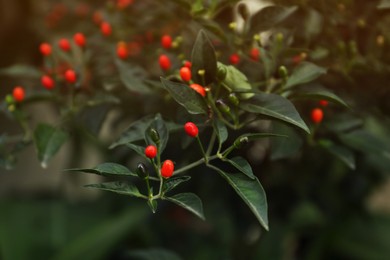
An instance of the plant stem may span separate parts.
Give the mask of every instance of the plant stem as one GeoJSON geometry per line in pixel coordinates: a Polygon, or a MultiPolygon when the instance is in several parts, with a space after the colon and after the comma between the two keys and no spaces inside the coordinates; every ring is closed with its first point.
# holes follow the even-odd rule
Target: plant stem
{"type": "Polygon", "coordinates": [[[213,131],[209,144],[209,145],[206,152],[206,156],[210,156],[212,149],[214,145],[216,139],[216,135],[215,131],[213,131]]]}
{"type": "Polygon", "coordinates": [[[204,150],[203,146],[199,137],[200,136],[196,136],[196,139],[197,141],[203,156],[204,156],[204,159],[207,165],[208,162],[208,158],[204,150]]]}
{"type": "MultiPolygon", "coordinates": [[[[202,163],[209,164],[207,163],[206,163],[204,158],[202,158],[198,160],[179,169],[173,172],[175,173],[172,174],[177,175],[190,169],[202,164],[202,163]]],[[[213,155],[213,156],[208,157],[208,162],[209,162],[219,157],[217,155],[213,155]]]]}

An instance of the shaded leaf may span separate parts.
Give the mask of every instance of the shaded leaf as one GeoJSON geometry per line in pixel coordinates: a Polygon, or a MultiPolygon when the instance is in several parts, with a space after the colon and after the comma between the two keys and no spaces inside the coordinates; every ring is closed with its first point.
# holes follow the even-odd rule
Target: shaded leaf
{"type": "Polygon", "coordinates": [[[214,48],[211,43],[204,30],[200,30],[197,36],[192,52],[191,60],[192,64],[191,70],[193,79],[195,83],[202,84],[200,85],[206,86],[213,82],[215,79],[217,71],[217,61],[214,48]],[[199,70],[204,70],[205,72],[204,76],[200,76],[198,73],[199,70]]]}
{"type": "Polygon", "coordinates": [[[161,78],[161,81],[172,97],[190,113],[193,114],[207,114],[207,107],[205,102],[201,95],[200,95],[195,91],[188,86],[184,84],[170,81],[163,78],[161,78]]]}
{"type": "Polygon", "coordinates": [[[215,128],[215,132],[218,138],[219,143],[219,147],[221,147],[223,143],[227,140],[228,136],[228,131],[226,125],[221,121],[217,119],[215,119],[214,122],[215,128]]]}
{"type": "Polygon", "coordinates": [[[227,163],[228,162],[238,170],[243,173],[251,179],[255,179],[256,178],[254,175],[251,167],[247,160],[242,157],[238,156],[231,159],[227,159],[227,163]]]}
{"type": "Polygon", "coordinates": [[[318,144],[324,148],[340,160],[350,168],[350,169],[354,170],[356,167],[355,157],[353,152],[349,149],[343,146],[337,145],[332,142],[333,141],[323,139],[318,141],[318,144]]]}
{"type": "Polygon", "coordinates": [[[215,166],[209,165],[209,167],[217,171],[233,188],[237,193],[244,201],[255,215],[261,225],[267,230],[269,229],[268,224],[268,209],[266,196],[265,192],[258,179],[250,179],[246,176],[240,173],[228,173],[223,171],[215,166]]]}
{"type": "Polygon", "coordinates": [[[152,249],[148,248],[147,250],[135,250],[131,251],[126,255],[131,258],[129,259],[144,260],[180,260],[183,258],[179,257],[176,253],[163,249],[152,249]]]}
{"type": "Polygon", "coordinates": [[[303,142],[302,138],[297,133],[294,128],[281,122],[274,121],[272,124],[272,129],[273,133],[283,135],[288,138],[275,138],[271,139],[271,156],[270,156],[272,160],[276,160],[290,157],[296,154],[302,146],[303,142]]]}
{"type": "Polygon", "coordinates": [[[101,190],[108,191],[116,193],[123,195],[134,196],[134,197],[145,198],[145,196],[140,193],[136,186],[130,183],[129,183],[117,181],[113,182],[109,182],[97,184],[89,184],[84,186],[86,187],[95,188],[101,190]]]}
{"type": "Polygon", "coordinates": [[[42,76],[42,72],[40,70],[33,66],[25,65],[14,65],[9,67],[1,69],[0,70],[0,75],[12,76],[13,77],[34,78],[38,79],[42,76]]]}
{"type": "Polygon", "coordinates": [[[159,149],[160,147],[160,152],[161,154],[164,150],[168,142],[169,136],[169,132],[167,127],[164,121],[161,116],[161,114],[157,114],[154,119],[146,130],[145,133],[145,138],[146,142],[148,145],[153,144],[157,146],[157,144],[153,142],[152,138],[150,136],[150,131],[153,127],[158,133],[160,138],[160,142],[159,149]]]}
{"type": "Polygon", "coordinates": [[[66,169],[65,171],[77,172],[81,172],[94,174],[104,176],[136,176],[138,175],[132,172],[126,167],[120,164],[114,163],[103,163],[93,168],[87,169],[89,168],[82,168],[66,169]]]}
{"type": "Polygon", "coordinates": [[[150,115],[143,118],[132,123],[128,128],[121,136],[118,141],[114,142],[109,148],[111,149],[116,147],[120,145],[123,145],[144,139],[144,134],[147,128],[150,124],[152,121],[154,117],[150,115]]]}
{"type": "Polygon", "coordinates": [[[122,82],[126,87],[128,89],[135,92],[140,93],[146,94],[151,92],[148,86],[144,81],[146,77],[146,73],[142,68],[138,66],[133,64],[129,64],[119,59],[115,59],[115,63],[118,69],[120,78],[122,82]]]}
{"type": "Polygon", "coordinates": [[[292,99],[309,98],[313,98],[329,100],[330,101],[341,105],[345,107],[349,107],[342,99],[332,92],[330,91],[318,84],[309,84],[296,88],[290,98],[292,99]]]}
{"type": "Polygon", "coordinates": [[[172,190],[176,187],[182,183],[190,180],[192,178],[189,176],[175,176],[177,177],[172,177],[168,179],[164,182],[164,189],[163,187],[164,193],[166,193],[172,190]]]}
{"type": "Polygon", "coordinates": [[[302,84],[307,83],[316,79],[327,72],[327,69],[318,66],[312,63],[308,62],[301,62],[293,71],[289,77],[285,86],[283,87],[288,88],[302,84]]]}
{"type": "Polygon", "coordinates": [[[202,203],[199,197],[196,195],[192,193],[181,193],[175,195],[171,197],[165,197],[165,199],[174,203],[178,205],[191,212],[203,220],[205,220],[202,203]]]}
{"type": "Polygon", "coordinates": [[[287,99],[281,96],[273,94],[259,93],[250,99],[241,102],[240,107],[244,110],[248,112],[260,114],[266,116],[280,120],[296,126],[302,129],[308,133],[310,132],[307,126],[300,116],[292,103],[287,99]]]}
{"type": "Polygon", "coordinates": [[[46,124],[39,124],[36,128],[34,132],[34,140],[36,148],[38,153],[38,157],[41,163],[42,167],[46,168],[48,162],[58,151],[68,138],[68,134],[65,132],[59,129],[46,124]]]}
{"type": "Polygon", "coordinates": [[[275,6],[267,6],[256,13],[250,18],[249,22],[250,26],[249,33],[251,35],[265,31],[270,29],[274,27],[282,22],[290,16],[297,10],[296,6],[289,7],[275,6]]]}

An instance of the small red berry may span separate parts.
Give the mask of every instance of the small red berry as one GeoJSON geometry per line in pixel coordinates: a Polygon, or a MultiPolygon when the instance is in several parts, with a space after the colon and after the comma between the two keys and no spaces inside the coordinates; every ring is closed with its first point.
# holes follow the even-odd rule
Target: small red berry
{"type": "Polygon", "coordinates": [[[258,61],[260,56],[260,52],[259,49],[254,47],[254,49],[253,47],[250,51],[250,58],[254,61],[258,61]]]}
{"type": "Polygon", "coordinates": [[[324,107],[328,106],[328,101],[326,100],[320,100],[319,102],[319,106],[320,105],[324,107]]]}
{"type": "Polygon", "coordinates": [[[44,75],[41,78],[41,83],[45,88],[49,90],[54,88],[54,84],[55,85],[54,81],[50,76],[44,75]]]}
{"type": "Polygon", "coordinates": [[[294,65],[298,65],[302,60],[302,59],[301,55],[296,55],[292,57],[292,61],[294,65]]]}
{"type": "Polygon", "coordinates": [[[231,55],[229,59],[230,63],[234,65],[238,64],[240,61],[240,56],[236,53],[235,53],[231,55]]]}
{"type": "Polygon", "coordinates": [[[68,52],[71,48],[70,41],[69,43],[68,39],[63,38],[59,40],[58,45],[63,51],[68,52]]]}
{"type": "Polygon", "coordinates": [[[318,108],[316,108],[311,111],[311,118],[314,123],[318,124],[322,121],[323,117],[323,113],[322,109],[318,108]]]}
{"type": "Polygon", "coordinates": [[[180,70],[180,75],[183,81],[190,81],[191,79],[191,70],[187,67],[182,67],[180,70]]]}
{"type": "Polygon", "coordinates": [[[162,70],[166,71],[170,69],[171,67],[171,62],[168,56],[163,54],[164,55],[160,55],[159,59],[159,63],[162,70]]]}
{"type": "Polygon", "coordinates": [[[156,146],[150,145],[146,147],[145,150],[145,156],[151,159],[154,159],[152,158],[156,157],[157,153],[157,149],[156,146]]]}
{"type": "Polygon", "coordinates": [[[187,135],[189,135],[191,137],[197,137],[198,135],[198,131],[199,133],[198,127],[192,122],[188,122],[184,125],[184,129],[187,135]]]}
{"type": "Polygon", "coordinates": [[[103,35],[107,37],[107,36],[111,35],[112,31],[112,29],[111,25],[107,22],[102,22],[100,26],[100,29],[103,35]]]}
{"type": "Polygon", "coordinates": [[[42,43],[40,46],[40,50],[41,54],[45,56],[49,56],[51,54],[52,50],[51,45],[47,43],[42,43]]]}
{"type": "Polygon", "coordinates": [[[14,100],[18,102],[22,102],[24,100],[25,94],[24,88],[20,86],[16,86],[13,90],[13,96],[14,100]]]}
{"type": "Polygon", "coordinates": [[[65,72],[65,80],[69,83],[75,83],[77,79],[77,76],[75,71],[70,69],[66,71],[65,72]]]}
{"type": "Polygon", "coordinates": [[[192,65],[193,64],[189,61],[185,61],[184,63],[184,67],[186,67],[190,69],[191,69],[192,65]]]}
{"type": "Polygon", "coordinates": [[[163,162],[161,169],[161,176],[165,178],[167,178],[171,177],[174,171],[174,164],[171,160],[167,160],[163,162]]]}
{"type": "Polygon", "coordinates": [[[194,83],[190,85],[190,87],[204,97],[206,96],[206,93],[205,88],[198,84],[194,83]]]}
{"type": "Polygon", "coordinates": [[[76,33],[75,35],[74,33],[73,39],[76,45],[81,46],[79,47],[84,47],[86,44],[86,39],[83,33],[76,33]]]}
{"type": "Polygon", "coordinates": [[[163,35],[161,39],[161,43],[162,47],[166,49],[170,49],[172,46],[172,40],[171,36],[167,35],[163,35]]]}
{"type": "Polygon", "coordinates": [[[125,43],[123,42],[122,42],[117,45],[116,53],[117,51],[117,56],[121,59],[126,59],[129,55],[128,49],[125,43]]]}

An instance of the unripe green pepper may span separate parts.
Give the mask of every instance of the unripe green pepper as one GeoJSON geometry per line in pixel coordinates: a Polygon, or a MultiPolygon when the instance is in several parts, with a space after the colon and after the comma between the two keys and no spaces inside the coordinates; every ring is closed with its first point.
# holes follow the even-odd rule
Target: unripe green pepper
{"type": "Polygon", "coordinates": [[[229,95],[229,99],[230,103],[234,105],[234,106],[238,106],[240,102],[238,98],[235,93],[230,93],[229,95]]]}
{"type": "Polygon", "coordinates": [[[149,132],[149,136],[151,137],[152,141],[158,145],[160,142],[160,138],[159,134],[157,130],[153,128],[151,128],[149,132]]]}

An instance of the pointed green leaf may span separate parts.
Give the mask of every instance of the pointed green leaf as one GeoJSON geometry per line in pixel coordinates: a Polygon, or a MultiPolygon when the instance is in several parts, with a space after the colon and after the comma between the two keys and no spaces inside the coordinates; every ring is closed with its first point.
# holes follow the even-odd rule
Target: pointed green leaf
{"type": "Polygon", "coordinates": [[[103,163],[93,168],[87,169],[89,168],[81,168],[67,169],[64,171],[80,172],[89,173],[104,176],[137,176],[136,174],[132,172],[126,167],[120,164],[114,163],[103,163]]]}
{"type": "Polygon", "coordinates": [[[349,149],[343,146],[337,145],[332,142],[333,141],[323,139],[318,141],[318,144],[324,148],[344,163],[351,169],[353,170],[356,168],[355,157],[353,152],[349,149]]]}
{"type": "Polygon", "coordinates": [[[136,145],[131,143],[127,143],[126,146],[127,147],[134,151],[135,152],[139,155],[147,160],[149,160],[145,155],[145,148],[144,146],[136,145]]]}
{"type": "Polygon", "coordinates": [[[46,168],[48,162],[58,151],[68,138],[68,134],[60,129],[51,126],[46,124],[39,124],[34,132],[34,140],[36,148],[38,153],[38,157],[41,163],[42,167],[46,168]]]}
{"type": "Polygon", "coordinates": [[[349,107],[342,99],[332,92],[330,91],[318,84],[309,84],[296,88],[298,89],[295,89],[290,97],[292,99],[311,98],[324,99],[341,105],[345,107],[349,107]]]}
{"type": "Polygon", "coordinates": [[[168,179],[164,182],[164,186],[163,187],[164,193],[166,193],[172,190],[176,187],[182,183],[190,180],[192,178],[189,176],[175,176],[177,177],[172,177],[168,179]]]}
{"type": "Polygon", "coordinates": [[[293,71],[291,75],[289,77],[285,86],[283,87],[288,88],[290,88],[294,86],[310,82],[316,79],[327,72],[327,69],[318,66],[312,63],[308,62],[301,62],[293,71]]]}
{"type": "Polygon", "coordinates": [[[175,195],[171,197],[165,197],[165,199],[170,201],[178,205],[191,212],[203,220],[205,220],[202,203],[199,197],[196,195],[192,193],[181,193],[175,195]]]}
{"type": "Polygon", "coordinates": [[[219,143],[219,147],[221,147],[223,143],[227,140],[228,136],[228,131],[226,125],[221,121],[217,119],[215,120],[214,121],[215,128],[215,132],[218,138],[219,143]]]}
{"type": "Polygon", "coordinates": [[[300,135],[297,133],[296,129],[289,125],[287,125],[281,122],[274,121],[272,124],[272,133],[283,135],[288,138],[275,138],[271,139],[271,160],[276,160],[291,157],[295,155],[300,149],[302,147],[303,141],[300,135]]]}
{"type": "Polygon", "coordinates": [[[243,173],[251,179],[255,179],[256,178],[248,161],[242,157],[238,156],[231,159],[227,159],[228,162],[238,170],[243,173]]]}
{"type": "Polygon", "coordinates": [[[154,119],[146,130],[145,133],[145,139],[148,145],[149,144],[153,144],[157,146],[157,144],[153,142],[153,141],[150,136],[150,131],[153,127],[158,133],[160,138],[160,152],[161,154],[164,150],[168,142],[169,136],[169,132],[167,127],[163,119],[162,120],[161,114],[157,114],[154,119]]]}
{"type": "Polygon", "coordinates": [[[185,108],[189,113],[194,114],[207,114],[207,107],[205,102],[202,96],[192,89],[187,85],[181,83],[175,82],[170,81],[163,78],[160,79],[162,83],[165,88],[176,101],[185,108]]]}
{"type": "Polygon", "coordinates": [[[290,16],[297,10],[296,6],[289,7],[275,6],[267,6],[256,13],[252,16],[249,22],[250,24],[249,34],[251,35],[265,31],[270,29],[274,27],[282,22],[290,16]]]}
{"type": "Polygon", "coordinates": [[[202,84],[200,85],[206,86],[213,82],[215,79],[217,71],[217,61],[215,51],[205,31],[200,30],[197,36],[192,52],[191,60],[192,64],[191,70],[193,79],[195,83],[202,84]],[[198,72],[200,70],[204,70],[205,72],[204,76],[199,75],[198,72]]]}
{"type": "Polygon", "coordinates": [[[257,178],[253,179],[253,180],[248,178],[244,175],[240,173],[228,173],[223,171],[215,166],[209,165],[209,167],[217,171],[222,177],[228,181],[228,182],[249,207],[256,217],[262,226],[267,230],[269,229],[268,224],[268,218],[267,214],[268,210],[266,195],[264,190],[262,186],[257,178]]]}
{"type": "Polygon", "coordinates": [[[123,145],[144,139],[144,134],[147,128],[153,120],[153,116],[150,116],[150,115],[143,118],[132,123],[128,128],[121,136],[118,141],[112,144],[109,148],[111,149],[121,145],[123,145]]]}
{"type": "Polygon", "coordinates": [[[151,91],[147,84],[146,85],[144,81],[146,78],[146,72],[140,67],[136,65],[127,63],[119,59],[115,59],[115,62],[118,69],[120,78],[122,82],[125,86],[128,89],[135,92],[140,93],[146,94],[151,92],[151,91]]]}
{"type": "Polygon", "coordinates": [[[109,182],[97,184],[93,184],[85,185],[85,187],[95,188],[101,190],[108,191],[116,193],[123,195],[134,196],[134,197],[145,198],[145,196],[140,193],[136,186],[130,183],[129,183],[117,181],[113,182],[109,182]]]}
{"type": "Polygon", "coordinates": [[[280,120],[296,126],[302,129],[308,133],[310,133],[309,129],[298,113],[293,104],[287,99],[279,95],[263,93],[258,93],[252,98],[248,100],[241,102],[240,107],[244,110],[248,112],[260,114],[266,116],[280,120]]]}
{"type": "Polygon", "coordinates": [[[1,69],[0,70],[0,75],[12,76],[13,77],[34,78],[38,79],[42,76],[42,72],[40,70],[33,66],[25,65],[14,65],[9,67],[1,69]]]}

